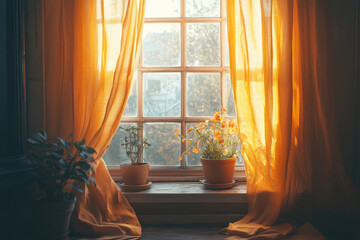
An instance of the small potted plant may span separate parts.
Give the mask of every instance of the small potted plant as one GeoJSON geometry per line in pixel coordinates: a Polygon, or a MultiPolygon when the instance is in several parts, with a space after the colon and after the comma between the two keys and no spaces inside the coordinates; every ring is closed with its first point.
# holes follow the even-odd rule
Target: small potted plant
{"type": "MultiPolygon", "coordinates": [[[[219,189],[232,187],[233,183],[234,183],[233,178],[237,156],[240,150],[240,139],[238,133],[238,128],[236,122],[232,120],[225,120],[226,110],[222,108],[222,114],[218,112],[214,113],[214,117],[198,124],[194,127],[187,129],[188,136],[180,136],[183,142],[187,142],[186,149],[179,158],[181,161],[185,155],[190,155],[193,153],[200,153],[205,179],[202,181],[208,188],[219,189]]],[[[179,136],[179,130],[174,135],[179,136]]]]}
{"type": "Polygon", "coordinates": [[[48,139],[45,131],[40,131],[31,134],[27,140],[28,144],[28,157],[31,165],[35,167],[35,184],[34,189],[37,196],[37,204],[36,208],[37,222],[37,239],[68,239],[70,218],[75,206],[76,198],[73,193],[73,189],[79,192],[83,192],[82,185],[84,183],[88,185],[90,180],[96,186],[95,180],[89,174],[89,170],[93,171],[91,164],[94,160],[92,156],[95,152],[94,149],[85,145],[85,140],[75,142],[66,140],[59,137],[48,139]]]}
{"type": "Polygon", "coordinates": [[[124,142],[120,145],[125,149],[126,156],[131,160],[131,163],[125,163],[120,165],[121,175],[122,173],[124,183],[119,186],[126,191],[139,191],[147,189],[150,187],[151,183],[147,181],[149,173],[149,163],[146,163],[143,158],[143,152],[144,148],[151,146],[151,145],[146,138],[141,138],[138,131],[141,131],[142,127],[137,127],[134,126],[126,128],[121,127],[121,129],[127,133],[127,136],[124,138],[124,142]]]}

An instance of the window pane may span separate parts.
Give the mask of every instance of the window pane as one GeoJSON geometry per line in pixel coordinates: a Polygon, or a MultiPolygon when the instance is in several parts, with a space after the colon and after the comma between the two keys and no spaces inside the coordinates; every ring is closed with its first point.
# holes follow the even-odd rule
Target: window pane
{"type": "Polygon", "coordinates": [[[187,73],[186,90],[186,102],[187,116],[212,116],[214,112],[219,112],[221,103],[220,98],[220,73],[187,73]]]}
{"type": "Polygon", "coordinates": [[[133,81],[134,81],[130,95],[126,106],[123,115],[123,117],[136,117],[138,112],[138,101],[137,86],[138,82],[137,78],[137,74],[136,73],[133,81]]]}
{"type": "Polygon", "coordinates": [[[220,17],[220,0],[187,0],[186,3],[186,17],[220,17]]]}
{"type": "Polygon", "coordinates": [[[143,40],[143,66],[155,67],[160,66],[180,66],[180,23],[144,23],[143,40]]]}
{"type": "MultiPolygon", "coordinates": [[[[188,167],[189,166],[199,166],[203,165],[201,163],[200,157],[201,157],[200,153],[194,154],[196,153],[191,152],[191,156],[185,155],[186,162],[188,167]]],[[[186,128],[187,130],[190,126],[191,127],[195,128],[195,125],[199,123],[188,123],[186,124],[186,128]]]]}
{"type": "Polygon", "coordinates": [[[152,146],[145,149],[145,161],[150,163],[152,166],[159,165],[163,166],[166,165],[168,166],[173,165],[179,166],[181,162],[177,160],[180,155],[180,138],[175,136],[174,134],[180,127],[180,123],[144,123],[144,135],[149,141],[152,146]]]}
{"type": "Polygon", "coordinates": [[[188,23],[186,31],[186,57],[188,66],[220,66],[220,23],[188,23]]]}
{"type": "Polygon", "coordinates": [[[227,106],[225,107],[226,109],[229,117],[230,116],[236,116],[236,109],[234,99],[233,90],[232,90],[230,74],[226,74],[226,88],[227,106]]]}
{"type": "Polygon", "coordinates": [[[225,27],[225,37],[226,41],[225,41],[226,57],[226,61],[225,66],[229,66],[229,47],[228,36],[227,27],[225,27]]]}
{"type": "MultiPolygon", "coordinates": [[[[125,136],[127,136],[127,133],[119,128],[114,136],[112,140],[109,148],[103,156],[104,162],[105,160],[106,165],[110,166],[111,165],[119,165],[126,162],[131,162],[129,158],[127,157],[124,148],[120,145],[125,142],[124,141],[125,136]]],[[[120,127],[127,127],[136,126],[136,123],[120,123],[120,127]]]]}
{"type": "Polygon", "coordinates": [[[144,73],[143,77],[144,87],[143,99],[144,113],[144,117],[179,117],[181,114],[181,73],[144,73]]]}
{"type": "Polygon", "coordinates": [[[180,0],[146,0],[146,5],[145,18],[153,18],[172,17],[180,17],[180,0]]]}

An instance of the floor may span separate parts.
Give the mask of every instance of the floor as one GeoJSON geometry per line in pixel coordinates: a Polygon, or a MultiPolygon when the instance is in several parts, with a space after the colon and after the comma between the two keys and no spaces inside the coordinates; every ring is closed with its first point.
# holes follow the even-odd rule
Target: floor
{"type": "Polygon", "coordinates": [[[220,240],[225,239],[225,235],[218,233],[222,228],[226,227],[226,225],[212,224],[213,225],[205,224],[207,225],[195,224],[190,225],[167,225],[145,226],[143,228],[143,236],[140,240],[220,240]]]}

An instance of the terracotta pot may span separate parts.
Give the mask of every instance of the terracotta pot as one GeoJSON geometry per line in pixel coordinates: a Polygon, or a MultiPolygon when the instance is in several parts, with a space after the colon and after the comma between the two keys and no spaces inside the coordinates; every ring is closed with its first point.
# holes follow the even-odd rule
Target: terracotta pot
{"type": "Polygon", "coordinates": [[[139,165],[131,165],[130,163],[120,164],[120,170],[123,177],[124,184],[129,185],[145,185],[147,181],[149,172],[149,165],[148,163],[144,163],[139,165]]]}
{"type": "Polygon", "coordinates": [[[71,215],[75,207],[76,198],[72,198],[74,199],[57,202],[48,202],[41,200],[37,202],[37,239],[46,240],[67,240],[69,232],[69,226],[71,215]]]}
{"type": "Polygon", "coordinates": [[[230,183],[233,181],[233,177],[235,168],[236,158],[224,159],[207,159],[201,158],[201,160],[203,167],[204,175],[207,183],[214,184],[221,184],[230,183]]]}

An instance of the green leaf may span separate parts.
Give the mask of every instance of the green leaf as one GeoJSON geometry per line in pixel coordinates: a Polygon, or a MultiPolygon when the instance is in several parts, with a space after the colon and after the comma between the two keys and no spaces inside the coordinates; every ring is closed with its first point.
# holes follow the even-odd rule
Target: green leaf
{"type": "Polygon", "coordinates": [[[79,166],[81,169],[86,171],[90,169],[91,165],[91,163],[87,161],[80,161],[76,162],[75,166],[79,166]]]}
{"type": "Polygon", "coordinates": [[[79,176],[86,178],[90,177],[89,176],[89,175],[85,170],[81,169],[75,169],[75,171],[78,175],[79,176]]]}
{"type": "Polygon", "coordinates": [[[59,159],[62,158],[62,155],[59,154],[55,152],[51,152],[51,155],[54,156],[54,157],[59,159]]]}
{"type": "Polygon", "coordinates": [[[62,157],[59,161],[60,164],[64,166],[68,165],[67,164],[67,163],[62,157]]]}
{"type": "Polygon", "coordinates": [[[87,151],[89,154],[93,154],[96,153],[96,150],[90,147],[88,147],[87,151]]]}
{"type": "Polygon", "coordinates": [[[40,143],[35,140],[31,138],[28,138],[27,141],[32,144],[38,144],[40,143]]]}
{"type": "Polygon", "coordinates": [[[56,138],[61,144],[65,149],[69,150],[68,147],[68,146],[67,142],[63,139],[59,137],[56,137],[56,138]]]}
{"type": "Polygon", "coordinates": [[[96,189],[97,187],[96,182],[94,178],[89,176],[89,178],[93,183],[95,187],[96,189]]]}
{"type": "Polygon", "coordinates": [[[41,138],[43,142],[46,142],[47,138],[47,135],[45,131],[43,130],[38,132],[37,131],[37,135],[41,138]]]}
{"type": "Polygon", "coordinates": [[[92,166],[90,166],[91,173],[92,172],[95,176],[95,172],[92,166]]]}
{"type": "Polygon", "coordinates": [[[77,185],[73,183],[70,183],[72,187],[76,190],[81,193],[83,193],[83,189],[82,189],[77,185]]]}

